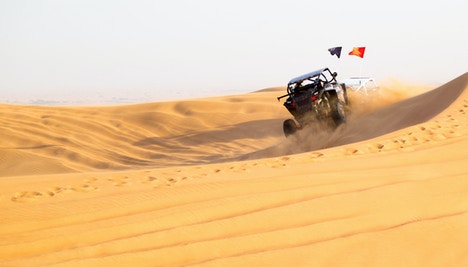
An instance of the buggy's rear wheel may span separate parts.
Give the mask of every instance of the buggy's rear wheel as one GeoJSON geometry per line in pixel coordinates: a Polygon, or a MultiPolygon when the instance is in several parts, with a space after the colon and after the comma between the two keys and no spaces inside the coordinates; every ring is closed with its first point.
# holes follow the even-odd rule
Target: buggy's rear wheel
{"type": "Polygon", "coordinates": [[[299,128],[295,121],[292,119],[288,119],[283,122],[283,131],[285,136],[287,137],[290,135],[294,134],[298,129],[299,128]]]}
{"type": "Polygon", "coordinates": [[[346,122],[346,118],[345,105],[340,101],[339,100],[336,95],[331,95],[330,103],[331,111],[331,115],[335,124],[335,126],[338,126],[346,122]]]}
{"type": "Polygon", "coordinates": [[[350,104],[349,99],[347,93],[347,88],[345,84],[343,83],[340,85],[343,91],[344,98],[345,102],[345,105],[349,105],[350,104]]]}

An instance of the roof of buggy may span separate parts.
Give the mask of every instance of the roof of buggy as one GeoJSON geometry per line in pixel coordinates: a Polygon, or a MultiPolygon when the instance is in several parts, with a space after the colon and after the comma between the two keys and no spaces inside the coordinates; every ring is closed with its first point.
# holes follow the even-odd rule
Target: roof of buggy
{"type": "Polygon", "coordinates": [[[327,68],[323,68],[300,76],[292,79],[289,81],[288,86],[295,83],[304,81],[304,80],[319,76],[321,73],[329,69],[327,68]]]}

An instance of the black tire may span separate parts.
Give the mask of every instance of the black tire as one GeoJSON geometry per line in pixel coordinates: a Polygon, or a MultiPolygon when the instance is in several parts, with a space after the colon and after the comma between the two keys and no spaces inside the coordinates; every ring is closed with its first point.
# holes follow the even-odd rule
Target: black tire
{"type": "Polygon", "coordinates": [[[345,84],[343,83],[340,84],[344,93],[345,104],[348,105],[349,105],[349,101],[347,93],[347,88],[345,84]]]}
{"type": "Polygon", "coordinates": [[[293,119],[288,119],[283,122],[283,131],[285,136],[288,137],[290,135],[294,134],[298,129],[298,127],[296,123],[293,119]]]}
{"type": "Polygon", "coordinates": [[[331,113],[332,118],[335,125],[336,126],[338,126],[346,122],[346,114],[345,107],[344,103],[340,102],[338,99],[336,95],[331,95],[330,99],[331,113]]]}

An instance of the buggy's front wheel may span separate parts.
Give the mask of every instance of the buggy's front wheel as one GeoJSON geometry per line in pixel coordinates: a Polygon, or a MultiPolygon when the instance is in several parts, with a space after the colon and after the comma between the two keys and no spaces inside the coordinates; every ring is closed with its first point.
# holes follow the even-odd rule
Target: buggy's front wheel
{"type": "Polygon", "coordinates": [[[294,134],[298,129],[299,128],[296,122],[292,119],[288,119],[283,122],[283,131],[285,136],[287,137],[290,135],[294,134]]]}
{"type": "Polygon", "coordinates": [[[331,109],[332,113],[332,117],[336,127],[337,126],[346,122],[346,113],[344,104],[341,102],[336,98],[335,97],[332,101],[331,109]]]}

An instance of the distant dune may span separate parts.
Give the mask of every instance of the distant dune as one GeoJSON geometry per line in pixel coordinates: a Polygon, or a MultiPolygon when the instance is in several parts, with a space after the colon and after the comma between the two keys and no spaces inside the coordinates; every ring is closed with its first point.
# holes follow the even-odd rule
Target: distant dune
{"type": "Polygon", "coordinates": [[[2,131],[0,144],[3,157],[0,164],[0,176],[57,173],[102,170],[118,170],[147,167],[162,167],[170,165],[181,165],[207,163],[248,153],[278,142],[282,137],[281,118],[287,115],[275,98],[278,92],[274,91],[267,93],[255,93],[245,95],[180,101],[105,107],[53,107],[4,105],[0,105],[2,131]],[[23,165],[18,169],[18,162],[23,165]]]}
{"type": "Polygon", "coordinates": [[[284,92],[283,87],[263,89],[250,94],[131,105],[76,107],[55,107],[0,104],[0,266],[468,266],[468,72],[440,87],[422,89],[403,85],[382,87],[382,93],[366,98],[358,94],[351,95],[351,104],[347,123],[334,131],[312,125],[289,139],[282,136],[282,121],[290,116],[276,97],[284,92]]]}

